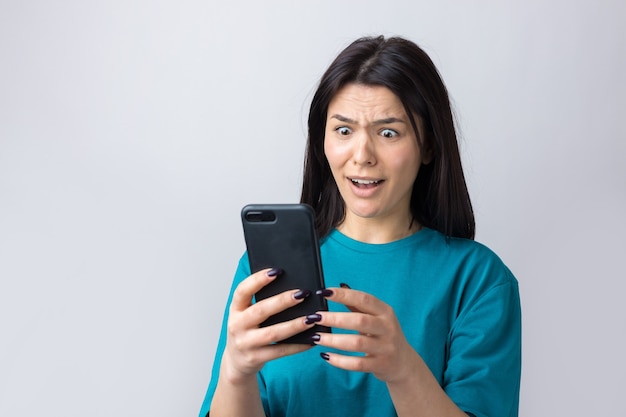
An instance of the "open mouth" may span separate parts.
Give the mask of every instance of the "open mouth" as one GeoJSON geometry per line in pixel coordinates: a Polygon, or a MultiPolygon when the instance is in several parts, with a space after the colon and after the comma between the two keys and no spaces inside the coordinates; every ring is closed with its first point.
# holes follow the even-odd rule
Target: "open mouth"
{"type": "Polygon", "coordinates": [[[385,180],[374,180],[362,179],[350,178],[351,182],[356,186],[359,188],[372,188],[377,186],[383,182],[385,180]]]}

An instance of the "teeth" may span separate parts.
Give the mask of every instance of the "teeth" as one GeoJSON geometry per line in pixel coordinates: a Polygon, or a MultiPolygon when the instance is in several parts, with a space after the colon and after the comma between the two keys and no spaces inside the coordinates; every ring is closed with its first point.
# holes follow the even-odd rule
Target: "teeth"
{"type": "Polygon", "coordinates": [[[372,180],[371,180],[353,179],[350,180],[353,182],[359,184],[369,185],[370,184],[376,184],[380,181],[372,180]]]}

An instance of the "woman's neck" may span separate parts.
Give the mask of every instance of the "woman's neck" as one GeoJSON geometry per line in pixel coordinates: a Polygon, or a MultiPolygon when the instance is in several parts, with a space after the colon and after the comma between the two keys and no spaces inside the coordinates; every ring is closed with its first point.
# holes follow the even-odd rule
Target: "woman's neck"
{"type": "Polygon", "coordinates": [[[405,219],[393,218],[381,219],[365,218],[347,215],[343,222],[337,226],[337,230],[352,239],[366,243],[381,244],[396,241],[404,238],[417,232],[421,229],[421,225],[417,222],[413,220],[404,218],[405,219]]]}

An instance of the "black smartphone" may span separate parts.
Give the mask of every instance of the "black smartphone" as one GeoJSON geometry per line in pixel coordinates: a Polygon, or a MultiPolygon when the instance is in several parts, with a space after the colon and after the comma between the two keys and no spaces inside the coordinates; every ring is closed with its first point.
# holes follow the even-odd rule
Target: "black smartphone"
{"type": "MultiPolygon", "coordinates": [[[[328,309],[326,299],[315,294],[315,290],[325,288],[320,256],[319,243],[315,227],[315,216],[312,208],[304,204],[258,204],[245,206],[241,212],[242,223],[250,266],[252,273],[267,268],[281,268],[284,272],[272,282],[255,294],[256,302],[287,290],[298,289],[309,289],[313,294],[298,304],[267,319],[260,326],[267,326],[328,309]]],[[[317,332],[330,332],[330,327],[315,325],[304,332],[279,342],[284,343],[298,343],[311,344],[310,337],[317,332]]]]}

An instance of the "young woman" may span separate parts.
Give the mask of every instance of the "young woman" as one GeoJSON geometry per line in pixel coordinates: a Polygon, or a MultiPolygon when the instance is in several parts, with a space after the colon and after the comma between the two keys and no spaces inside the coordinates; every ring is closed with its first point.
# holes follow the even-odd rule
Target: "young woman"
{"type": "Polygon", "coordinates": [[[345,416],[517,416],[521,357],[521,318],[517,280],[496,255],[474,240],[474,217],[464,177],[446,88],[431,60],[417,45],[403,38],[361,38],[342,51],[325,73],[311,103],[302,200],[316,210],[326,288],[313,295],[305,289],[290,291],[254,304],[253,294],[273,280],[280,279],[280,265],[251,275],[246,254],[242,257],[234,281],[207,395],[200,416],[269,416],[274,417],[345,416]],[[327,297],[330,310],[261,329],[258,325],[269,316],[297,304],[310,295],[327,297]],[[334,328],[332,333],[315,334],[311,341],[315,346],[274,344],[317,323],[334,328]]]}

